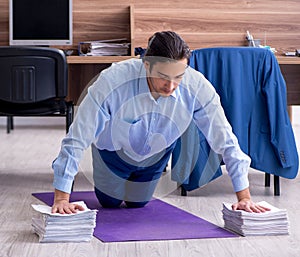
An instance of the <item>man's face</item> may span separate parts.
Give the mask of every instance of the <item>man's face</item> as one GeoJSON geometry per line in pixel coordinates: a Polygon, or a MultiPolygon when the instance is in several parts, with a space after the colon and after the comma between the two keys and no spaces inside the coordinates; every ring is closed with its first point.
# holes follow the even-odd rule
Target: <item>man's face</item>
{"type": "Polygon", "coordinates": [[[158,62],[153,65],[151,70],[150,67],[150,63],[146,61],[144,64],[147,72],[147,79],[149,88],[154,98],[156,99],[160,96],[165,97],[169,96],[173,93],[180,83],[182,79],[186,69],[187,65],[187,59],[183,59],[178,61],[164,62],[158,62]]]}

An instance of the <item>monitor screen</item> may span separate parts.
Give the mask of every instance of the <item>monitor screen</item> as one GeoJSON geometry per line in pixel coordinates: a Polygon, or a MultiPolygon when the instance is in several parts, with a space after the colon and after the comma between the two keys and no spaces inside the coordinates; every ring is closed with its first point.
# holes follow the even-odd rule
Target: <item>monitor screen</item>
{"type": "Polygon", "coordinates": [[[9,41],[10,45],[30,45],[34,46],[57,45],[72,45],[72,0],[9,0],[9,41]]]}

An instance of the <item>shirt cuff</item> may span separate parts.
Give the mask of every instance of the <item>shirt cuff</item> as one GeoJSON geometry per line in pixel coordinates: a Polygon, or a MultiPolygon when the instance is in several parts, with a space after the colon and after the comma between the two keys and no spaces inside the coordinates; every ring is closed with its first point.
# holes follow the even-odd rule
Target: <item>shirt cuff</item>
{"type": "Polygon", "coordinates": [[[248,173],[247,173],[242,176],[237,177],[233,179],[232,180],[233,187],[235,192],[238,192],[243,190],[249,187],[248,173]]]}
{"type": "Polygon", "coordinates": [[[54,188],[56,189],[70,194],[71,192],[72,187],[73,183],[73,180],[72,180],[61,178],[54,177],[53,184],[54,188]]]}

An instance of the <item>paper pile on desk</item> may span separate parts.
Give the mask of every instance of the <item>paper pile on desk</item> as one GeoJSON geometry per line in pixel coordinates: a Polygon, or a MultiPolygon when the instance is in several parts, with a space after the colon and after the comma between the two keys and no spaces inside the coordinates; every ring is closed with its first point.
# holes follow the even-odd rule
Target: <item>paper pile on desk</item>
{"type": "Polygon", "coordinates": [[[96,56],[124,56],[129,54],[130,47],[130,43],[128,43],[126,38],[122,38],[118,39],[102,40],[96,41],[92,41],[80,42],[78,48],[79,55],[96,56]]]}
{"type": "Polygon", "coordinates": [[[90,241],[93,235],[94,230],[96,223],[96,216],[97,210],[89,210],[83,201],[73,202],[84,207],[86,209],[83,211],[79,211],[73,214],[67,214],[51,213],[51,207],[43,205],[32,205],[37,214],[32,218],[32,226],[35,232],[39,237],[39,242],[85,242],[90,241]]]}
{"type": "Polygon", "coordinates": [[[240,210],[233,211],[230,203],[223,203],[223,210],[222,210],[225,228],[233,231],[241,235],[246,236],[274,235],[284,235],[289,234],[289,224],[287,212],[285,209],[279,209],[275,207],[264,201],[257,203],[263,206],[271,209],[272,210],[262,213],[252,213],[240,210]]]}

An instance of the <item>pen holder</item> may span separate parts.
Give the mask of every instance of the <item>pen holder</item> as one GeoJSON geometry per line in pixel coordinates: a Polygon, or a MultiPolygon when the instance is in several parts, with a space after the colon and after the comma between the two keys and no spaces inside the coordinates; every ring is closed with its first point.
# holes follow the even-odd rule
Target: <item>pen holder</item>
{"type": "Polygon", "coordinates": [[[261,40],[259,39],[254,39],[252,40],[247,40],[248,42],[248,46],[251,47],[259,47],[261,42],[261,40]]]}

